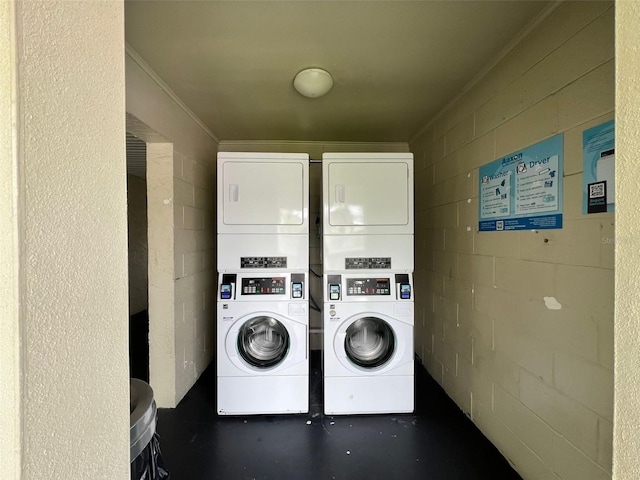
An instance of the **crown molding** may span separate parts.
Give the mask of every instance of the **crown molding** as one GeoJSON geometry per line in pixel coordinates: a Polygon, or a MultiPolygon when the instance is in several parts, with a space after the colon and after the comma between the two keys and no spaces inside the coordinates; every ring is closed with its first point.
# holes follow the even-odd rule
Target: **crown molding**
{"type": "Polygon", "coordinates": [[[197,116],[171,89],[162,79],[129,44],[125,42],[125,53],[168,95],[170,99],[192,119],[199,127],[219,145],[220,141],[216,136],[197,116]]]}

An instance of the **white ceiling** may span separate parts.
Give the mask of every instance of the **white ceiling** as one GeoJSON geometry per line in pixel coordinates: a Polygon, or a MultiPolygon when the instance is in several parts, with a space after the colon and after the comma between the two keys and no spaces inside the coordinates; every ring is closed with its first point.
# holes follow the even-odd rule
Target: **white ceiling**
{"type": "Polygon", "coordinates": [[[154,1],[126,0],[125,5],[126,42],[220,140],[295,140],[300,141],[407,142],[414,136],[468,85],[497,60],[537,19],[551,8],[555,2],[466,0],[430,1],[303,1],[242,1],[154,1]],[[311,99],[301,96],[293,89],[293,77],[306,67],[319,67],[330,71],[336,81],[332,90],[326,97],[311,99]]]}

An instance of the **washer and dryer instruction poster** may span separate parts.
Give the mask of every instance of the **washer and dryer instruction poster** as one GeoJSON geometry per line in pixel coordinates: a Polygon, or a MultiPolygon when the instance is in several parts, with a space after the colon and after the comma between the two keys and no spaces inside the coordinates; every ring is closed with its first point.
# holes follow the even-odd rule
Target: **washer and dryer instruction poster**
{"type": "Polygon", "coordinates": [[[583,214],[606,212],[614,212],[615,208],[615,128],[614,121],[611,120],[583,132],[583,214]]]}
{"type": "Polygon", "coordinates": [[[496,160],[481,167],[479,171],[479,231],[501,231],[535,229],[562,229],[562,191],[563,169],[563,135],[559,134],[544,141],[496,160]]]}

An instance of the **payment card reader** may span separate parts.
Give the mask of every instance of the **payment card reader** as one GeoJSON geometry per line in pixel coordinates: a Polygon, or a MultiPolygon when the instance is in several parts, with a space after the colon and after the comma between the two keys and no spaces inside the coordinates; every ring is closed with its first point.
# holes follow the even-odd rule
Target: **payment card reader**
{"type": "Polygon", "coordinates": [[[327,280],[327,292],[329,301],[339,301],[341,298],[341,275],[328,275],[327,280]]]}
{"type": "Polygon", "coordinates": [[[304,274],[291,274],[291,299],[304,299],[304,274]]]}
{"type": "Polygon", "coordinates": [[[412,288],[409,276],[408,274],[396,274],[395,277],[396,282],[398,291],[398,298],[401,300],[412,300],[411,292],[412,288]]]}
{"type": "Polygon", "coordinates": [[[233,292],[236,281],[236,274],[222,274],[222,281],[220,285],[220,300],[228,300],[233,298],[233,292]]]}

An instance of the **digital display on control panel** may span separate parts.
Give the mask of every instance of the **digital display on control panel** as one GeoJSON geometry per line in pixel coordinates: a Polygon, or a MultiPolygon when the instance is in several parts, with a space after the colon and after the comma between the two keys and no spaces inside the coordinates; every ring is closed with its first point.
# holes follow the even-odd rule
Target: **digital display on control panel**
{"type": "Polygon", "coordinates": [[[242,286],[241,295],[260,295],[277,294],[281,295],[285,294],[285,277],[271,277],[267,278],[242,278],[242,286]]]}
{"type": "Polygon", "coordinates": [[[352,278],[347,278],[347,295],[352,296],[388,295],[390,295],[390,278],[360,278],[356,279],[352,278]]]}

